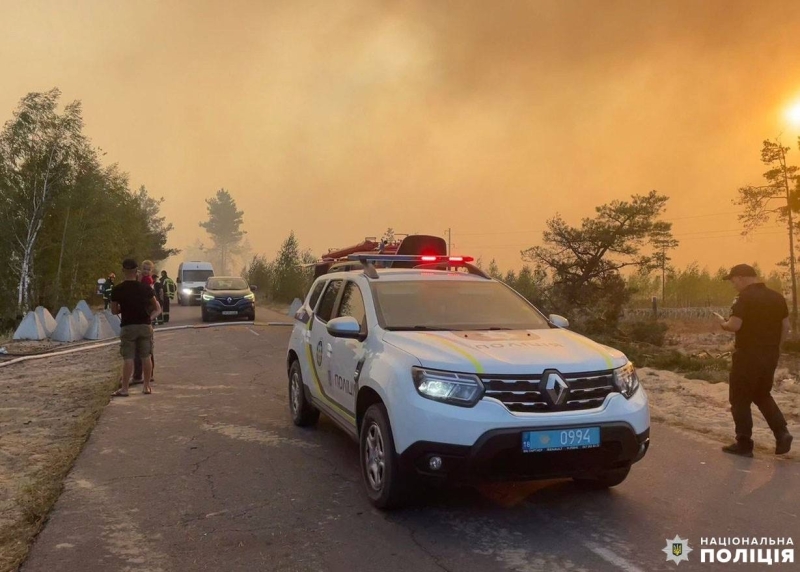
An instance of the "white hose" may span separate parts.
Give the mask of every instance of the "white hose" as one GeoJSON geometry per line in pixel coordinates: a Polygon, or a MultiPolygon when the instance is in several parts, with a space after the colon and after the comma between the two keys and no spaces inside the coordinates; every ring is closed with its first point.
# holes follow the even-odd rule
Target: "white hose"
{"type": "MultiPolygon", "coordinates": [[[[62,350],[55,350],[35,355],[23,356],[4,362],[0,362],[0,368],[27,361],[52,357],[96,349],[118,344],[119,340],[116,337],[113,341],[103,342],[90,345],[84,345],[72,349],[62,350]]],[[[228,323],[204,324],[197,324],[155,328],[153,333],[191,329],[201,329],[217,327],[236,326],[258,326],[262,327],[271,326],[292,326],[292,322],[253,322],[237,323],[232,322],[228,323]]]]}

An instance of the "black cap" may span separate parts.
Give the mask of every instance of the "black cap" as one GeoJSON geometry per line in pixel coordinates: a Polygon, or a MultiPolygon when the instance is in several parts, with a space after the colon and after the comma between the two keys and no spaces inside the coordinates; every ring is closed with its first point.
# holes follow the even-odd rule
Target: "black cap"
{"type": "Polygon", "coordinates": [[[128,258],[130,259],[125,259],[122,264],[123,269],[129,270],[133,270],[138,268],[138,266],[137,262],[133,259],[128,258]]]}
{"type": "Polygon", "coordinates": [[[739,264],[732,267],[728,275],[723,278],[725,280],[729,280],[734,277],[757,277],[757,274],[755,270],[752,266],[745,264],[739,264]]]}

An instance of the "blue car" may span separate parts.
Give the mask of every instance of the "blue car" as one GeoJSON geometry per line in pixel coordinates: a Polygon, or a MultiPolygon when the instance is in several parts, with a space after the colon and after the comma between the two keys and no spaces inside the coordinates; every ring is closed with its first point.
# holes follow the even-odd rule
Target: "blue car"
{"type": "Polygon", "coordinates": [[[257,289],[248,285],[247,281],[240,277],[230,276],[216,276],[208,279],[201,296],[201,303],[202,321],[207,322],[219,318],[232,318],[237,319],[244,318],[251,321],[255,321],[255,295],[253,291],[257,289]]]}

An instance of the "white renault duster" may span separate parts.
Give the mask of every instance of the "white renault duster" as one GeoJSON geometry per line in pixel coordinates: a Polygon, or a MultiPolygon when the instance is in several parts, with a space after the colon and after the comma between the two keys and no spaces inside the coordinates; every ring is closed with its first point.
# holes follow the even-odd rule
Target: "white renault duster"
{"type": "Polygon", "coordinates": [[[360,443],[360,463],[367,494],[374,505],[385,509],[400,503],[417,477],[440,479],[530,479],[570,477],[589,486],[608,487],[620,484],[648,449],[650,424],[647,398],[631,362],[620,352],[565,329],[566,319],[556,316],[546,317],[509,287],[470,267],[475,273],[425,268],[376,270],[371,262],[398,257],[374,256],[365,262],[365,271],[336,272],[318,277],[296,315],[287,355],[290,412],[296,426],[314,425],[322,411],[360,443]]]}

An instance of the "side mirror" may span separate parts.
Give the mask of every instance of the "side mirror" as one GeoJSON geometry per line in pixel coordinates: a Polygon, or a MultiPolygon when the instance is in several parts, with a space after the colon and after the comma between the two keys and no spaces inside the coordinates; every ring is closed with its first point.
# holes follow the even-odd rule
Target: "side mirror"
{"type": "Polygon", "coordinates": [[[554,314],[550,314],[548,318],[552,324],[559,328],[565,329],[569,328],[569,321],[565,317],[558,315],[554,314]]]}
{"type": "Polygon", "coordinates": [[[335,337],[342,338],[357,339],[361,337],[361,326],[355,318],[348,316],[344,316],[342,317],[334,318],[327,323],[327,330],[329,334],[335,337]]]}
{"type": "Polygon", "coordinates": [[[256,292],[258,290],[258,286],[256,285],[250,285],[250,289],[252,292],[256,292]]]}

